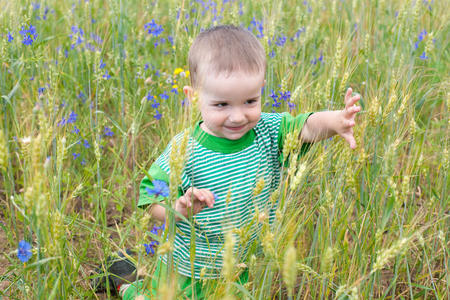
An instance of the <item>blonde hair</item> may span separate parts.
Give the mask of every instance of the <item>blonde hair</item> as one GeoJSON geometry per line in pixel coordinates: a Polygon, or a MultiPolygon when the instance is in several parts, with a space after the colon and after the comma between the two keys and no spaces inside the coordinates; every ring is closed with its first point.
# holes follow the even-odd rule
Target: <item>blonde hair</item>
{"type": "Polygon", "coordinates": [[[213,74],[224,74],[227,76],[236,71],[242,71],[249,74],[261,72],[265,73],[266,67],[266,58],[264,48],[255,36],[249,31],[241,27],[230,25],[221,25],[209,29],[199,34],[191,46],[189,52],[189,67],[191,78],[191,85],[195,88],[199,87],[202,79],[201,76],[213,74]]]}

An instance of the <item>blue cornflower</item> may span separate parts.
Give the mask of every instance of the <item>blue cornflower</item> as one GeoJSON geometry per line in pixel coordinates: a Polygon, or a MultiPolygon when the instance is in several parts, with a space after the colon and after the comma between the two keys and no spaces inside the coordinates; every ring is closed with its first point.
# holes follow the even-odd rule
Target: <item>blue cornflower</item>
{"type": "Polygon", "coordinates": [[[241,2],[239,2],[239,10],[238,14],[241,16],[244,14],[243,9],[243,3],[241,2]]]}
{"type": "Polygon", "coordinates": [[[273,102],[272,107],[277,107],[277,108],[281,106],[281,102],[276,101],[276,99],[274,99],[274,104],[273,102]]]}
{"type": "Polygon", "coordinates": [[[292,111],[294,108],[295,110],[296,104],[289,101],[288,103],[289,111],[292,111]]]}
{"type": "Polygon", "coordinates": [[[17,255],[20,261],[23,263],[27,262],[31,257],[32,255],[31,248],[32,248],[30,244],[24,240],[21,240],[19,243],[18,247],[18,251],[17,255]]]}
{"type": "Polygon", "coordinates": [[[217,201],[219,199],[216,193],[212,192],[214,199],[214,201],[217,201]]]}
{"type": "Polygon", "coordinates": [[[27,30],[27,25],[21,27],[23,28],[18,32],[22,35],[23,39],[22,41],[24,45],[30,45],[36,40],[37,36],[36,27],[32,25],[29,25],[27,30]]]}
{"type": "Polygon", "coordinates": [[[72,34],[69,35],[70,39],[73,40],[74,40],[74,44],[71,44],[71,49],[74,49],[75,47],[76,46],[82,44],[84,40],[83,41],[84,32],[82,28],[81,27],[73,26],[71,28],[72,34]]]}
{"type": "Polygon", "coordinates": [[[169,35],[167,39],[168,39],[168,40],[172,47],[174,44],[174,38],[173,37],[169,35]]]}
{"type": "Polygon", "coordinates": [[[41,87],[39,88],[38,89],[38,94],[40,95],[44,93],[45,89],[45,87],[41,87]]]}
{"type": "Polygon", "coordinates": [[[148,70],[149,69],[149,65],[147,62],[144,66],[144,70],[148,70]]]}
{"type": "Polygon", "coordinates": [[[85,159],[81,159],[83,160],[79,163],[83,166],[87,164],[86,163],[85,159]]]}
{"type": "Polygon", "coordinates": [[[85,46],[87,49],[93,52],[95,52],[96,49],[94,45],[88,42],[85,46]]]}
{"type": "Polygon", "coordinates": [[[288,91],[284,92],[285,93],[281,92],[280,93],[280,99],[285,101],[290,99],[291,95],[292,94],[288,91]]]}
{"type": "Polygon", "coordinates": [[[425,50],[419,58],[423,60],[425,60],[429,58],[430,57],[426,56],[425,50]]]}
{"type": "Polygon", "coordinates": [[[153,255],[155,254],[155,250],[156,246],[160,243],[157,241],[152,241],[148,244],[144,244],[145,249],[147,254],[151,254],[150,253],[153,255]]]}
{"type": "MultiPolygon", "coordinates": [[[[78,33],[82,36],[84,36],[84,32],[82,28],[81,27],[73,26],[71,28],[73,34],[77,34],[78,33]]],[[[72,35],[69,36],[72,37],[72,35]]]]}
{"type": "Polygon", "coordinates": [[[93,40],[99,45],[103,44],[103,41],[101,37],[100,36],[93,33],[90,34],[90,35],[93,40]]]}
{"type": "Polygon", "coordinates": [[[261,21],[256,20],[254,16],[251,22],[249,26],[248,25],[248,30],[251,31],[254,29],[256,29],[258,32],[256,36],[259,38],[260,38],[264,37],[263,30],[263,22],[261,21]]]}
{"type": "Polygon", "coordinates": [[[78,153],[72,153],[73,157],[73,160],[75,160],[81,155],[78,153]]]}
{"type": "Polygon", "coordinates": [[[273,49],[269,54],[270,59],[271,58],[274,58],[275,56],[275,52],[273,49]]]}
{"type": "Polygon", "coordinates": [[[160,196],[167,197],[169,196],[169,188],[166,182],[164,181],[155,179],[155,180],[152,181],[153,187],[153,189],[147,188],[146,189],[146,190],[149,195],[153,195],[156,197],[160,196]]]}
{"type": "Polygon", "coordinates": [[[271,97],[273,100],[274,101],[276,102],[276,100],[278,97],[277,93],[273,91],[275,90],[271,89],[271,95],[268,97],[271,97]]]}
{"type": "Polygon", "coordinates": [[[157,235],[158,233],[158,227],[156,226],[154,226],[151,230],[150,232],[153,234],[157,235]]]}
{"type": "Polygon", "coordinates": [[[277,37],[277,38],[275,42],[276,45],[281,47],[285,45],[287,39],[285,35],[284,35],[277,37]]]}
{"type": "Polygon", "coordinates": [[[164,230],[165,224],[164,222],[160,227],[155,225],[153,227],[150,232],[153,234],[157,235],[159,230],[164,230]]]}
{"type": "Polygon", "coordinates": [[[153,99],[153,104],[152,102],[151,107],[155,109],[159,107],[160,103],[156,102],[156,99],[153,99]]]}
{"type": "Polygon", "coordinates": [[[63,116],[61,121],[57,123],[57,127],[61,126],[65,126],[66,124],[66,120],[63,116]]]}
{"type": "Polygon", "coordinates": [[[90,146],[89,142],[85,139],[84,138],[83,145],[85,148],[90,148],[90,146]]]}
{"type": "Polygon", "coordinates": [[[75,125],[72,131],[72,133],[79,134],[80,130],[75,126],[77,125],[75,125]]]}
{"type": "Polygon", "coordinates": [[[100,60],[100,64],[99,68],[102,69],[106,66],[106,64],[102,62],[104,61],[101,59],[100,60]]]}
{"type": "Polygon", "coordinates": [[[105,73],[102,77],[107,80],[111,77],[108,72],[108,70],[105,70],[105,73]]]}
{"type": "Polygon", "coordinates": [[[78,98],[82,100],[83,103],[85,103],[86,99],[86,95],[82,92],[80,90],[80,92],[77,96],[78,98]]]}
{"type": "Polygon", "coordinates": [[[43,20],[46,20],[47,19],[47,15],[50,10],[48,7],[45,7],[44,11],[43,20]]]}
{"type": "Polygon", "coordinates": [[[105,126],[104,129],[104,134],[105,136],[109,136],[110,137],[114,135],[114,133],[109,127],[105,126]]]}
{"type": "Polygon", "coordinates": [[[72,111],[66,121],[66,124],[71,124],[76,122],[77,118],[78,115],[72,111]]]}
{"type": "Polygon", "coordinates": [[[160,98],[164,100],[166,100],[170,97],[166,94],[165,90],[162,94],[159,94],[160,98]]]}
{"type": "Polygon", "coordinates": [[[427,35],[427,31],[425,29],[419,33],[418,38],[419,41],[422,41],[425,36],[427,35]]]}
{"type": "Polygon", "coordinates": [[[156,23],[153,18],[152,21],[144,25],[144,27],[148,32],[148,34],[150,34],[156,37],[158,37],[164,30],[161,25],[156,24],[156,23]]]}
{"type": "Polygon", "coordinates": [[[149,91],[146,97],[147,101],[151,101],[150,100],[154,99],[153,94],[152,96],[151,91],[149,91]]]}
{"type": "Polygon", "coordinates": [[[14,39],[11,33],[9,32],[8,31],[7,38],[8,38],[8,42],[11,43],[14,39]]]}
{"type": "Polygon", "coordinates": [[[295,40],[299,38],[301,33],[305,32],[305,27],[301,27],[303,28],[298,29],[295,34],[294,37],[291,38],[291,41],[295,40]]]}
{"type": "Polygon", "coordinates": [[[162,114],[157,110],[156,109],[156,113],[153,117],[157,120],[160,120],[162,116],[162,114]]]}

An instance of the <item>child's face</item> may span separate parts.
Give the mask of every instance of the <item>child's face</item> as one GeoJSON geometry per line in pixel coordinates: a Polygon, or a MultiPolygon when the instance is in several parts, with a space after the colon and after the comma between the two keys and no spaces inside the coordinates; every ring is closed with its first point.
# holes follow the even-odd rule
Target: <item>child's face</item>
{"type": "Polygon", "coordinates": [[[209,76],[206,77],[199,92],[199,106],[202,118],[201,128],[208,133],[216,136],[226,138],[230,140],[237,140],[250,130],[255,127],[259,120],[261,115],[261,90],[264,85],[264,72],[250,75],[240,71],[227,76],[222,74],[209,76]]]}

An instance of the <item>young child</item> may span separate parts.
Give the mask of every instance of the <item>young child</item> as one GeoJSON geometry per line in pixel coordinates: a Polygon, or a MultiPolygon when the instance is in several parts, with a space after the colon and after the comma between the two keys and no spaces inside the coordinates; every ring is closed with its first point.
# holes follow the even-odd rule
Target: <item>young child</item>
{"type": "MultiPolygon", "coordinates": [[[[279,186],[282,163],[280,157],[285,136],[296,129],[300,132],[299,139],[306,145],[338,134],[348,142],[351,148],[356,147],[352,129],[356,113],[360,111],[360,107],[355,105],[360,96],[352,96],[352,90],[348,89],[345,96],[345,106],[344,110],[301,114],[293,118],[289,113],[261,113],[261,90],[265,83],[266,56],[263,47],[254,35],[243,28],[227,25],[215,27],[200,33],[191,46],[189,53],[189,63],[191,86],[185,86],[183,90],[191,102],[197,94],[201,120],[191,131],[188,140],[185,166],[181,176],[180,196],[175,202],[175,210],[187,218],[191,218],[195,225],[195,255],[192,274],[190,255],[191,227],[184,221],[177,217],[174,247],[174,265],[180,276],[180,288],[189,287],[192,278],[213,279],[220,277],[223,261],[223,249],[226,232],[245,226],[253,219],[255,210],[268,212],[269,222],[274,220],[276,205],[269,204],[269,196],[279,186]],[[262,178],[265,185],[257,196],[253,193],[256,183],[262,178]],[[192,209],[193,216],[188,215],[192,209]]],[[[170,170],[169,163],[171,150],[174,143],[180,144],[184,136],[180,133],[174,137],[165,150],[152,165],[149,171],[152,180],[146,177],[141,182],[138,207],[148,207],[153,219],[165,222],[165,207],[152,203],[166,199],[161,193],[147,193],[160,187],[162,181],[169,185],[170,170]]],[[[257,237],[261,227],[253,226],[247,245],[237,243],[241,259],[245,259],[248,248],[257,237]]],[[[121,295],[126,299],[134,299],[140,282],[121,286],[121,295]]],[[[196,298],[207,297],[199,284],[193,288],[187,288],[187,297],[194,289],[196,298]]],[[[156,273],[166,268],[167,257],[160,256],[156,273]]],[[[248,274],[244,272],[239,281],[246,282],[248,274]]]]}

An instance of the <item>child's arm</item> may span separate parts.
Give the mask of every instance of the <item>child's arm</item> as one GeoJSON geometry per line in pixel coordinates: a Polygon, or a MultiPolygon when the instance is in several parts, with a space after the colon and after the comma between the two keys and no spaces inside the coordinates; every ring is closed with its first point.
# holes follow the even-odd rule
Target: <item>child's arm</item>
{"type": "MultiPolygon", "coordinates": [[[[175,210],[183,215],[183,216],[188,217],[191,212],[191,206],[193,206],[192,210],[192,214],[194,215],[200,212],[206,205],[210,208],[212,208],[215,202],[214,196],[212,192],[207,189],[199,189],[192,187],[187,190],[185,194],[177,199],[175,203],[175,210]]],[[[162,205],[154,204],[151,208],[150,212],[153,218],[163,222],[165,221],[165,209],[162,205]]],[[[180,220],[176,215],[176,221],[180,220]]]]}
{"type": "Polygon", "coordinates": [[[325,139],[337,134],[343,137],[349,144],[353,150],[356,146],[356,142],[353,135],[353,126],[355,126],[355,114],[360,111],[361,107],[355,105],[360,98],[359,94],[352,97],[352,90],[350,87],[345,94],[345,107],[343,110],[318,112],[311,115],[307,120],[301,132],[300,137],[303,142],[309,142],[307,143],[316,142],[325,139]]]}

